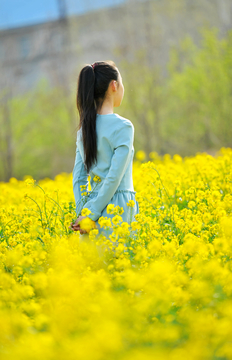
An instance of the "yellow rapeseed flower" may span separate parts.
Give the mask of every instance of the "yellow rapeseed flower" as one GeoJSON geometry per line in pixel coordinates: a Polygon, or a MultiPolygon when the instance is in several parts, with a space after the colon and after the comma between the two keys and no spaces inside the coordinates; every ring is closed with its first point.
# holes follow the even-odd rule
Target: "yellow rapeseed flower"
{"type": "MultiPolygon", "coordinates": [[[[187,358],[191,352],[195,358],[232,358],[231,346],[228,341],[231,335],[230,317],[232,302],[232,279],[231,270],[232,248],[232,149],[222,148],[215,157],[204,154],[183,158],[167,155],[162,158],[155,154],[148,163],[134,162],[133,177],[140,212],[130,224],[121,220],[122,207],[109,204],[106,210],[115,218],[101,217],[97,220],[100,226],[114,231],[109,236],[103,235],[89,216],[89,209],[85,207],[81,214],[85,216],[80,226],[89,233],[82,239],[78,232],[70,231],[69,224],[76,216],[72,185],[72,174],[58,174],[54,180],[46,179],[40,180],[38,186],[30,186],[34,183],[28,175],[22,182],[12,177],[8,183],[0,182],[0,256],[1,260],[0,275],[1,304],[0,313],[4,337],[0,337],[1,356],[5,359],[30,358],[32,352],[45,360],[58,356],[54,344],[58,336],[64,355],[68,345],[73,358],[87,359],[93,357],[93,349],[97,346],[99,358],[111,357],[125,358],[140,358],[145,343],[154,344],[154,339],[157,346],[146,349],[143,357],[163,359],[187,358]],[[137,349],[131,348],[121,340],[126,337],[137,341],[137,349]],[[143,327],[128,328],[125,324],[144,319],[143,327]],[[14,346],[8,346],[13,338],[14,346]]],[[[80,188],[85,194],[88,189],[85,185],[80,188]]]]}
{"type": "Polygon", "coordinates": [[[101,182],[101,178],[99,176],[95,175],[93,179],[94,182],[101,182]]]}
{"type": "Polygon", "coordinates": [[[91,229],[96,228],[96,223],[91,219],[87,217],[83,219],[78,223],[80,224],[80,228],[87,231],[88,233],[91,229]]]}
{"type": "Polygon", "coordinates": [[[106,210],[108,214],[113,214],[115,208],[114,204],[108,204],[106,210]]]}
{"type": "Polygon", "coordinates": [[[119,222],[123,222],[121,221],[123,220],[121,216],[117,215],[112,218],[112,223],[115,225],[119,223],[119,222]]]}
{"type": "Polygon", "coordinates": [[[129,200],[129,202],[127,204],[128,207],[134,207],[135,203],[134,200],[129,200]]]}
{"type": "Polygon", "coordinates": [[[136,152],[135,156],[137,160],[141,161],[145,160],[146,156],[146,153],[142,150],[140,150],[136,152]]]}
{"type": "Polygon", "coordinates": [[[83,208],[81,211],[81,215],[83,216],[87,216],[92,213],[91,212],[91,211],[87,208],[83,208]]]}

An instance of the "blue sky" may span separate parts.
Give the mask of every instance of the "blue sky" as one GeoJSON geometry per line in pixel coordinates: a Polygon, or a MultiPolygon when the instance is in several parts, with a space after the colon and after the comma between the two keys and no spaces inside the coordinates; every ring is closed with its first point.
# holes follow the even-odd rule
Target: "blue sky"
{"type": "MultiPolygon", "coordinates": [[[[49,20],[54,20],[59,17],[59,13],[58,0],[0,0],[0,29],[4,29],[16,27],[38,23],[43,22],[49,20]]],[[[126,0],[65,0],[68,15],[81,14],[96,9],[107,7],[116,6],[124,2],[126,0]]]]}

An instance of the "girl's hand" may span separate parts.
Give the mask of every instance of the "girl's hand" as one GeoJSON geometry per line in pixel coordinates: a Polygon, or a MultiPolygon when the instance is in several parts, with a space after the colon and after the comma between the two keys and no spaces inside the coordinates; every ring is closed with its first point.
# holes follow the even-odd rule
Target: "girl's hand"
{"type": "Polygon", "coordinates": [[[85,234],[89,232],[83,229],[81,229],[80,224],[80,222],[84,219],[89,217],[85,216],[81,216],[81,215],[76,219],[75,223],[71,223],[70,227],[68,227],[75,231],[80,231],[81,234],[85,234]]]}
{"type": "Polygon", "coordinates": [[[81,234],[85,234],[88,232],[85,230],[80,228],[80,224],[79,224],[81,220],[85,218],[84,216],[80,216],[76,219],[75,223],[71,223],[70,228],[75,231],[80,231],[81,234]]]}

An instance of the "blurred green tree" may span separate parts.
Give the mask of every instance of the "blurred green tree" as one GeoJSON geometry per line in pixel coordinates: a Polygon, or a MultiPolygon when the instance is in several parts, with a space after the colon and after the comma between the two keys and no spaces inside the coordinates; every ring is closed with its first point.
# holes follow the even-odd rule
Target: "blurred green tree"
{"type": "Polygon", "coordinates": [[[191,38],[187,37],[182,42],[179,50],[173,49],[168,67],[170,75],[167,84],[168,105],[165,110],[164,119],[165,138],[171,138],[172,153],[176,151],[185,155],[190,155],[199,151],[211,151],[217,149],[222,146],[232,146],[231,108],[232,100],[232,31],[228,32],[227,37],[222,39],[218,39],[218,30],[215,28],[201,30],[203,36],[201,49],[195,46],[191,38]]]}
{"type": "Polygon", "coordinates": [[[136,53],[133,62],[121,62],[124,75],[125,95],[120,112],[132,120],[136,128],[136,143],[138,147],[144,149],[148,155],[151,150],[162,154],[167,153],[173,154],[190,155],[200,151],[212,151],[222,146],[231,146],[232,129],[230,125],[231,120],[232,88],[232,31],[228,31],[227,36],[222,39],[218,39],[218,30],[214,28],[201,28],[202,38],[201,47],[197,47],[189,36],[182,40],[180,46],[170,50],[170,60],[168,64],[168,76],[162,78],[160,68],[151,66],[147,61],[148,55],[146,50],[136,53]]]}
{"type": "Polygon", "coordinates": [[[152,66],[148,64],[146,57],[147,56],[146,51],[142,50],[136,53],[133,62],[122,61],[119,67],[122,68],[123,79],[125,90],[125,95],[119,111],[124,117],[128,117],[135,124],[135,146],[139,149],[143,149],[148,154],[152,151],[163,152],[162,118],[166,100],[166,96],[165,89],[163,85],[163,80],[161,76],[161,72],[158,66],[152,66]]]}
{"type": "MultiPolygon", "coordinates": [[[[207,151],[212,153],[223,146],[231,147],[232,132],[231,121],[232,87],[232,30],[228,31],[224,38],[218,39],[218,29],[201,28],[202,40],[200,47],[196,46],[191,38],[187,35],[177,48],[171,49],[168,67],[168,76],[163,76],[160,68],[151,64],[148,50],[142,49],[134,54],[134,58],[130,61],[123,61],[118,64],[122,75],[125,88],[125,95],[121,107],[114,111],[131,120],[135,127],[135,150],[144,150],[148,156],[152,150],[162,155],[166,153],[173,155],[177,153],[183,156],[193,155],[197,152],[207,151]]],[[[21,180],[24,175],[31,175],[37,179],[48,177],[52,178],[57,174],[63,172],[71,172],[74,165],[77,122],[77,112],[74,98],[63,88],[50,88],[44,79],[29,93],[13,98],[7,89],[2,89],[0,96],[0,180],[7,181],[13,176],[21,180]]]]}
{"type": "Polygon", "coordinates": [[[1,179],[7,182],[11,176],[22,179],[24,175],[30,175],[36,178],[53,177],[58,173],[65,171],[73,166],[75,153],[75,126],[77,129],[77,124],[74,125],[74,115],[70,113],[69,103],[71,99],[67,97],[61,88],[49,88],[46,80],[42,79],[32,91],[23,95],[9,99],[7,103],[7,112],[2,110],[0,120],[2,130],[0,135],[5,139],[4,143],[1,138],[1,146],[0,151],[2,160],[0,169],[1,179]],[[8,163],[9,143],[11,147],[11,165],[3,165],[8,163]],[[8,124],[11,123],[11,131],[8,124]]]}

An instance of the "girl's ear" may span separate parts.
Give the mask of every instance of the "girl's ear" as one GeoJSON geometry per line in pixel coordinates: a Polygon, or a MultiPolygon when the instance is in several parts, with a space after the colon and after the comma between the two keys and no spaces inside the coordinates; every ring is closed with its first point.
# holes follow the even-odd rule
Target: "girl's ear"
{"type": "Polygon", "coordinates": [[[117,81],[116,80],[112,80],[111,85],[111,87],[114,92],[117,91],[117,81]]]}

